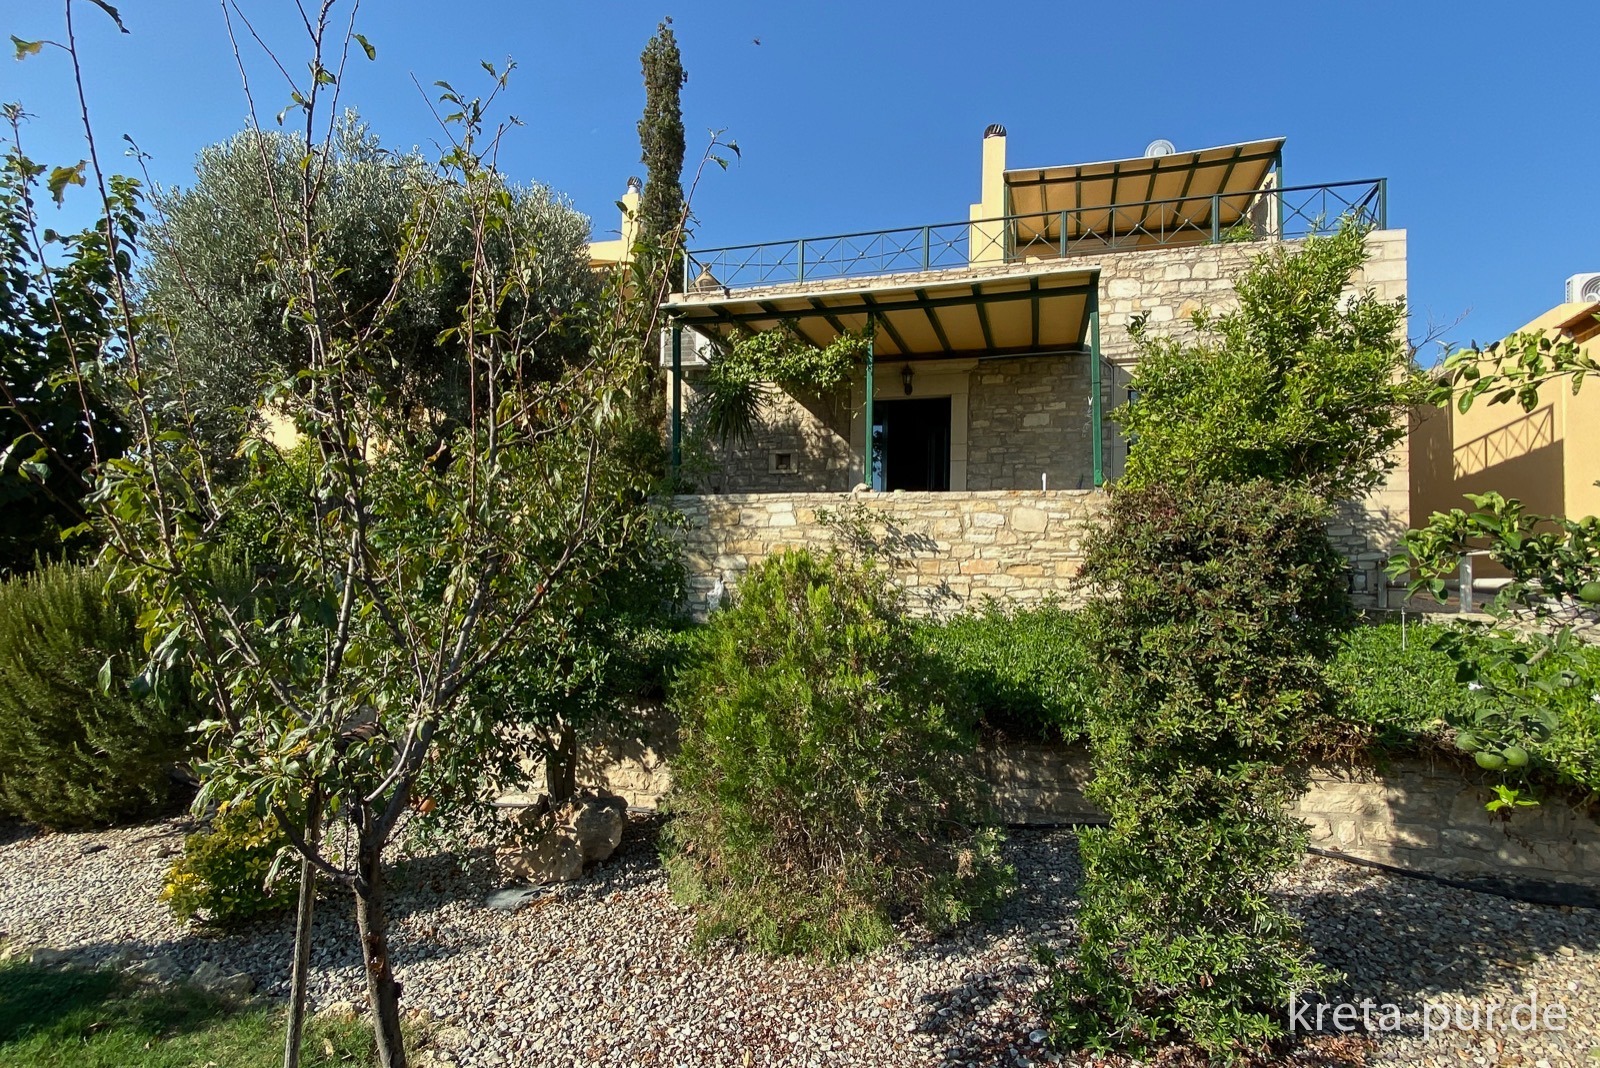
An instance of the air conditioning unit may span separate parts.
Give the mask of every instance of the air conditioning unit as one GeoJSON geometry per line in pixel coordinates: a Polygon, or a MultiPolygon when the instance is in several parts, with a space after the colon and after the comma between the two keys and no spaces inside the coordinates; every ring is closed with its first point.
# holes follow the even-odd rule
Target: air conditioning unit
{"type": "Polygon", "coordinates": [[[1566,281],[1566,303],[1600,301],[1600,272],[1574,274],[1566,281]]]}
{"type": "MultiPolygon", "coordinates": [[[[711,340],[692,328],[685,327],[681,333],[680,353],[681,365],[685,368],[705,368],[713,346],[711,340]]],[[[669,369],[672,365],[672,332],[670,328],[663,328],[660,332],[660,367],[669,369]]]]}

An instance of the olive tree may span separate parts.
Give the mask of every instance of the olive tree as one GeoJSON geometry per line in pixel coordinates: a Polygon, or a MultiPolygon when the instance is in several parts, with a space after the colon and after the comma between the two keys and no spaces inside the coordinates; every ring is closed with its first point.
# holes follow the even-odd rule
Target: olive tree
{"type": "MultiPolygon", "coordinates": [[[[461,422],[470,406],[460,335],[453,329],[472,286],[470,267],[476,255],[502,275],[513,266],[531,276],[496,309],[498,329],[517,331],[521,355],[514,372],[550,381],[587,350],[579,310],[597,298],[599,285],[587,262],[587,220],[543,186],[503,185],[497,221],[475,250],[468,190],[418,152],[387,151],[351,109],[336,118],[329,139],[317,148],[320,167],[311,209],[327,283],[319,295],[331,339],[343,344],[381,325],[385,360],[369,368],[388,398],[414,421],[415,433],[438,436],[461,422]],[[429,203],[430,241],[406,246],[417,202],[429,203]]],[[[311,145],[303,131],[249,129],[200,152],[191,186],[155,190],[140,276],[148,347],[172,347],[157,387],[188,405],[213,438],[224,440],[258,412],[264,387],[310,367],[311,351],[292,307],[300,263],[283,255],[280,213],[295,202],[284,200],[311,145]]]]}

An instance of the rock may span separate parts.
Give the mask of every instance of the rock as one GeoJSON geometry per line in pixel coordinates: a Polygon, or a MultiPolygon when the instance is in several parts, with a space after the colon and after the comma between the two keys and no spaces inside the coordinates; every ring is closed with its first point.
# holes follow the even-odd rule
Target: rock
{"type": "Polygon", "coordinates": [[[621,841],[627,813],[627,802],[617,795],[586,791],[576,796],[556,814],[558,825],[570,830],[586,862],[597,862],[609,858],[621,841]]]}
{"type": "Polygon", "coordinates": [[[170,842],[160,842],[149,848],[148,855],[153,859],[166,859],[175,855],[181,850],[178,846],[170,842]]]}
{"type": "Polygon", "coordinates": [[[35,947],[28,952],[27,959],[29,964],[35,967],[50,968],[63,966],[70,961],[72,955],[69,951],[43,947],[35,947]]]}
{"type": "Polygon", "coordinates": [[[319,1018],[342,1020],[353,1020],[361,1014],[361,1006],[354,1001],[344,1000],[337,1000],[324,1005],[315,1012],[315,1016],[319,1018]]]}
{"type": "Polygon", "coordinates": [[[90,843],[80,847],[80,854],[85,856],[104,851],[109,847],[103,843],[90,843]]]}
{"type": "Polygon", "coordinates": [[[121,971],[128,970],[136,961],[135,954],[125,946],[116,950],[100,961],[97,967],[104,971],[121,971]]]}
{"type": "Polygon", "coordinates": [[[500,911],[514,912],[530,900],[540,895],[540,890],[529,888],[513,888],[496,891],[490,894],[486,900],[487,907],[500,911]]]}
{"type": "Polygon", "coordinates": [[[211,993],[230,998],[241,998],[247,996],[255,990],[256,984],[254,978],[247,972],[227,973],[212,961],[205,961],[196,968],[190,979],[191,983],[211,993]]]}
{"type": "Polygon", "coordinates": [[[586,864],[598,863],[610,857],[620,843],[627,816],[627,801],[616,795],[586,789],[552,811],[544,804],[521,810],[514,818],[513,843],[501,852],[502,865],[512,877],[538,885],[573,881],[581,876],[586,864]]]}
{"type": "Polygon", "coordinates": [[[130,967],[129,971],[163,982],[175,982],[184,976],[183,968],[172,957],[165,955],[155,955],[130,967]]]}
{"type": "Polygon", "coordinates": [[[539,835],[531,845],[513,852],[506,863],[507,870],[513,877],[537,884],[573,881],[583,875],[584,857],[579,844],[559,828],[552,828],[539,835]]]}

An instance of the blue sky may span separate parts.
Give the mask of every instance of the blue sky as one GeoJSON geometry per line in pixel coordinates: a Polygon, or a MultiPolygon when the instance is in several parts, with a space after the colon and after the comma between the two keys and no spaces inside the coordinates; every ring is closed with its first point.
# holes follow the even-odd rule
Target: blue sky
{"type": "MultiPolygon", "coordinates": [[[[744,150],[737,166],[708,176],[696,204],[702,246],[961,219],[977,193],[980,132],[991,121],[1007,125],[1012,166],[1060,164],[1136,155],[1156,136],[1190,148],[1284,134],[1289,184],[1388,176],[1391,224],[1408,229],[1413,336],[1466,315],[1446,336],[1457,342],[1498,337],[1559,301],[1566,276],[1600,268],[1600,137],[1595,134],[1593,51],[1600,34],[1600,4],[1589,2],[1184,3],[952,2],[621,2],[365,0],[357,25],[379,50],[376,63],[356,63],[344,92],[390,146],[428,145],[437,131],[410,77],[486,89],[479,60],[519,62],[505,107],[525,121],[500,160],[509,174],[561,189],[605,231],[616,227],[614,202],[639,164],[635,124],[643,100],[637,55],[662,14],[672,13],[690,76],[684,93],[691,162],[710,128],[726,128],[744,150]]],[[[241,128],[247,114],[218,5],[210,0],[120,0],[131,35],[118,35],[90,5],[77,0],[93,118],[113,158],[125,132],[152,154],[156,180],[183,184],[199,148],[241,128]]],[[[58,164],[83,155],[64,61],[49,55],[0,65],[0,100],[19,100],[36,117],[24,131],[32,156],[58,164]]],[[[304,54],[291,0],[239,0],[267,38],[295,58],[304,54]]],[[[29,0],[25,11],[7,10],[6,32],[28,39],[61,35],[60,4],[29,0]]],[[[256,53],[246,52],[267,114],[275,113],[283,95],[256,53]]],[[[62,222],[87,217],[82,193],[62,222]]]]}

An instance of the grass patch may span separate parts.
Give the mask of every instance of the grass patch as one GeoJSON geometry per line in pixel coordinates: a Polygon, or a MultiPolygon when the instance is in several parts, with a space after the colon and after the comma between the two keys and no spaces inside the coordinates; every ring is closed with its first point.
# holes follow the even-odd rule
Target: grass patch
{"type": "MultiPolygon", "coordinates": [[[[0,965],[0,1068],[203,1068],[208,1065],[230,1068],[271,1068],[282,1063],[284,1014],[279,1008],[239,1007],[191,986],[150,987],[117,972],[41,968],[19,963],[0,965]]],[[[370,1064],[374,1055],[371,1031],[361,1021],[308,1020],[304,1066],[370,1064]]]]}

